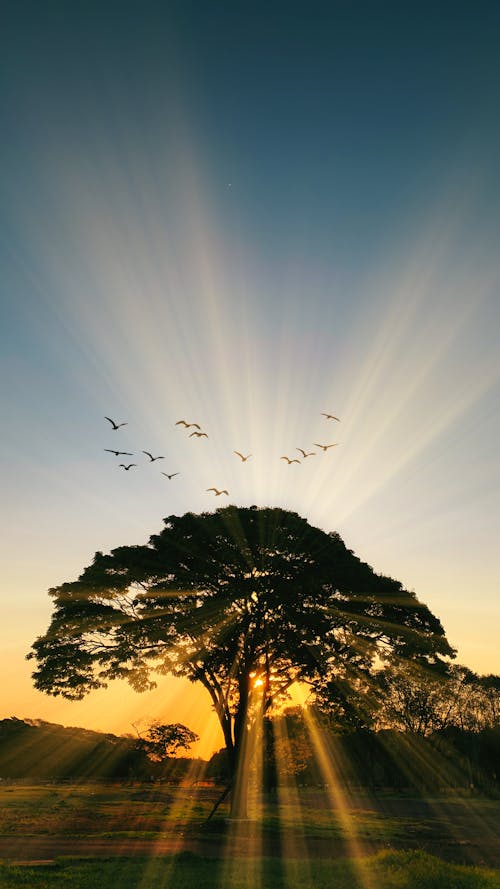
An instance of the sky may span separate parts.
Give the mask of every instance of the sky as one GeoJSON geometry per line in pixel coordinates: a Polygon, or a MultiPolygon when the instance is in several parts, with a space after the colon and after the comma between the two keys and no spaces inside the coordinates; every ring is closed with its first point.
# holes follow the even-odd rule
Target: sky
{"type": "Polygon", "coordinates": [[[154,692],[139,696],[118,683],[75,704],[34,692],[25,655],[51,619],[50,587],[77,577],[96,552],[147,541],[167,515],[211,510],[225,502],[292,508],[318,527],[339,532],[348,546],[377,571],[401,579],[441,620],[460,662],[481,673],[500,672],[498,539],[500,530],[499,175],[500,8],[495,3],[289,2],[22,2],[4,4],[1,73],[0,205],[2,588],[0,717],[14,715],[120,732],[157,716],[205,732],[201,753],[218,743],[206,693],[167,678],[154,692]],[[281,459],[320,442],[339,445],[290,467],[281,459]],[[105,448],[132,451],[137,466],[126,472],[105,448]],[[210,438],[190,438],[177,419],[199,422],[210,438]],[[206,492],[209,486],[229,489],[229,498],[206,492]],[[128,423],[115,432],[104,416],[128,423]],[[166,459],[150,463],[143,449],[166,459]],[[253,456],[242,464],[234,450],[253,456]]]}

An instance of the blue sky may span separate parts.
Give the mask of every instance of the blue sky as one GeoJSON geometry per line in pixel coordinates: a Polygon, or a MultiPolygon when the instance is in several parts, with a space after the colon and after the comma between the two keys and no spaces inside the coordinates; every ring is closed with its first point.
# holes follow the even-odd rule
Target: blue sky
{"type": "MultiPolygon", "coordinates": [[[[18,677],[17,698],[6,704],[19,715],[54,715],[40,694],[31,691],[24,655],[51,615],[46,588],[76,576],[97,550],[146,540],[168,513],[214,508],[207,486],[229,487],[232,502],[288,506],[328,530],[339,530],[349,546],[377,569],[400,579],[439,615],[462,661],[483,672],[498,672],[499,386],[499,117],[499,8],[493,3],[83,3],[7,3],[2,51],[1,238],[3,547],[7,655],[18,677]],[[341,446],[298,467],[281,464],[279,456],[327,439],[341,446]],[[103,449],[118,442],[139,456],[137,471],[123,472],[103,449]],[[209,441],[190,441],[173,423],[184,415],[199,420],[210,433],[209,441]],[[139,453],[144,449],[166,455],[161,467],[182,474],[170,483],[139,453]],[[114,434],[103,415],[129,422],[114,434]],[[255,455],[244,467],[233,454],[234,448],[255,455]],[[324,410],[342,417],[335,428],[320,416],[324,410]]],[[[59,721],[78,721],[65,710],[59,721]]]]}

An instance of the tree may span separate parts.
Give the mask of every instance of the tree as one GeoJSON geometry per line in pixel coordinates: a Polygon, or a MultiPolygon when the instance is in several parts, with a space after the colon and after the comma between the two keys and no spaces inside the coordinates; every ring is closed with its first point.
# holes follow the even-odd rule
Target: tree
{"type": "Polygon", "coordinates": [[[203,685],[210,696],[225,739],[231,782],[231,811],[234,816],[246,814],[246,776],[252,727],[272,706],[284,700],[293,682],[308,682],[312,689],[337,674],[372,675],[379,662],[390,655],[434,666],[453,653],[438,619],[396,580],[377,574],[348,550],[338,534],[319,530],[295,513],[276,508],[240,508],[231,506],[209,513],[167,517],[162,533],[152,536],[147,545],[118,547],[107,556],[99,552],[77,581],[51,589],[55,607],[49,631],[34,643],[31,655],[39,664],[33,675],[38,690],[77,699],[115,678],[125,678],[138,692],[155,686],[154,673],[186,677],[203,685]]]}
{"type": "Polygon", "coordinates": [[[286,707],[282,713],[271,718],[264,718],[264,748],[263,753],[264,789],[270,791],[276,789],[277,784],[290,778],[299,775],[305,770],[312,756],[312,749],[311,742],[304,717],[304,711],[301,706],[286,707]]]}
{"type": "Polygon", "coordinates": [[[436,675],[413,664],[400,663],[396,666],[390,664],[379,675],[381,692],[380,699],[381,705],[378,714],[379,725],[384,728],[391,728],[425,736],[444,729],[451,721],[454,710],[454,696],[450,695],[450,679],[446,674],[436,675]]]}
{"type": "Polygon", "coordinates": [[[479,676],[477,680],[477,684],[483,696],[484,706],[482,709],[484,723],[485,727],[492,728],[500,726],[500,675],[488,674],[487,675],[479,676]]]}
{"type": "Polygon", "coordinates": [[[314,712],[316,717],[328,730],[339,733],[369,730],[373,728],[375,716],[381,705],[380,696],[381,689],[377,673],[363,667],[357,671],[351,664],[342,664],[315,684],[314,695],[314,712]]]}
{"type": "Polygon", "coordinates": [[[500,677],[492,675],[479,676],[463,665],[448,664],[443,672],[435,673],[414,663],[388,664],[378,675],[379,701],[377,720],[379,727],[391,728],[427,736],[454,726],[464,732],[479,732],[487,728],[493,728],[498,724],[500,712],[500,677]]]}
{"type": "Polygon", "coordinates": [[[144,735],[139,734],[137,745],[153,762],[161,762],[175,755],[181,749],[187,750],[195,741],[199,740],[199,736],[181,723],[169,724],[162,724],[158,721],[154,721],[146,731],[144,735]]]}

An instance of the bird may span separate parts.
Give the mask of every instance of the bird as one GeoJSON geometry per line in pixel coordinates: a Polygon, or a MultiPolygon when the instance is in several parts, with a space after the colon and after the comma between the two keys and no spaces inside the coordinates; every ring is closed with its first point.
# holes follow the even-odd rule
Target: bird
{"type": "Polygon", "coordinates": [[[127,471],[131,468],[135,466],[137,466],[137,464],[131,464],[127,465],[123,464],[119,464],[119,466],[125,468],[123,469],[127,471]]]}
{"type": "Polygon", "coordinates": [[[317,443],[314,443],[314,445],[320,448],[326,453],[327,449],[333,447],[338,446],[339,443],[336,443],[325,445],[317,443]]]}
{"type": "Polygon", "coordinates": [[[296,448],[302,455],[304,459],[310,456],[316,455],[315,452],[307,452],[303,449],[298,447],[299,448],[296,448]]]}
{"type": "Polygon", "coordinates": [[[181,474],[178,472],[174,472],[176,473],[169,474],[165,472],[162,472],[162,474],[168,478],[170,480],[175,476],[181,474]]]}
{"type": "Polygon", "coordinates": [[[340,422],[340,419],[337,417],[333,415],[324,412],[323,411],[321,415],[328,419],[332,419],[337,421],[340,422]]]}
{"type": "Polygon", "coordinates": [[[252,454],[245,456],[241,453],[237,451],[232,452],[234,453],[241,458],[242,462],[246,462],[252,455],[252,454]]]}
{"type": "Polygon", "coordinates": [[[188,423],[187,421],[183,420],[179,420],[173,425],[183,425],[187,428],[189,428],[193,426],[198,429],[202,428],[196,423],[188,423]]]}
{"type": "Polygon", "coordinates": [[[121,427],[129,424],[125,422],[119,423],[117,424],[115,421],[110,418],[106,416],[105,419],[106,419],[110,422],[112,426],[115,431],[121,427]]]}
{"type": "Polygon", "coordinates": [[[127,452],[121,452],[117,450],[109,449],[103,449],[107,452],[110,452],[116,456],[125,455],[129,456],[133,456],[133,453],[127,452]]]}
{"type": "Polygon", "coordinates": [[[201,437],[209,437],[207,433],[203,432],[195,431],[191,433],[190,433],[189,437],[194,437],[192,436],[201,437]]]}
{"type": "Polygon", "coordinates": [[[289,457],[285,456],[281,456],[280,459],[285,460],[286,460],[288,465],[292,464],[290,463],[295,463],[300,464],[301,461],[298,459],[290,459],[289,457]]]}
{"type": "Polygon", "coordinates": [[[214,487],[212,487],[207,489],[206,488],[207,492],[211,491],[215,492],[215,496],[221,496],[219,495],[224,494],[228,495],[228,491],[225,489],[219,490],[214,487]]]}
{"type": "Polygon", "coordinates": [[[165,457],[164,456],[160,456],[154,457],[153,456],[150,452],[142,451],[142,453],[146,455],[150,458],[150,462],[153,462],[159,459],[165,459],[165,457]]]}

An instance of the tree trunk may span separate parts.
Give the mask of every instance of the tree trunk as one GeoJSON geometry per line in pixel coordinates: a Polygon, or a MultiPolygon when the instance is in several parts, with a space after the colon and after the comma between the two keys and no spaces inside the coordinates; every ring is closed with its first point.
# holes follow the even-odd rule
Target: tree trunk
{"type": "Polygon", "coordinates": [[[248,818],[248,776],[245,769],[237,769],[231,791],[230,818],[239,820],[248,818]]]}
{"type": "Polygon", "coordinates": [[[231,819],[248,819],[248,785],[249,773],[248,775],[249,758],[248,754],[246,732],[238,737],[232,756],[230,759],[230,771],[231,791],[230,814],[231,819]]]}
{"type": "Polygon", "coordinates": [[[263,747],[263,773],[262,777],[263,789],[266,793],[274,793],[277,789],[277,769],[274,733],[272,723],[270,719],[266,717],[263,722],[263,737],[262,741],[263,747]]]}
{"type": "MultiPolygon", "coordinates": [[[[255,732],[256,721],[255,704],[251,699],[249,692],[249,676],[245,673],[238,678],[239,704],[232,718],[226,701],[216,702],[216,710],[224,736],[228,761],[229,777],[227,792],[230,790],[230,819],[248,819],[248,789],[251,763],[256,751],[257,742],[255,732]]],[[[226,791],[215,805],[210,818],[227,794],[226,791]]]]}
{"type": "Polygon", "coordinates": [[[249,748],[249,733],[247,728],[248,708],[248,679],[245,675],[239,679],[239,706],[234,721],[234,744],[233,755],[230,759],[231,777],[231,796],[230,819],[248,819],[248,786],[250,761],[252,752],[249,748]]]}

